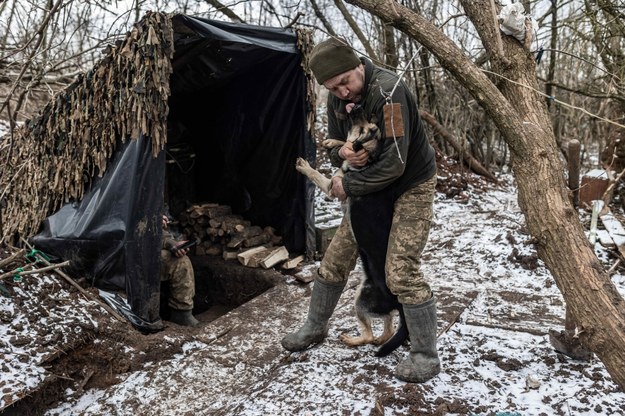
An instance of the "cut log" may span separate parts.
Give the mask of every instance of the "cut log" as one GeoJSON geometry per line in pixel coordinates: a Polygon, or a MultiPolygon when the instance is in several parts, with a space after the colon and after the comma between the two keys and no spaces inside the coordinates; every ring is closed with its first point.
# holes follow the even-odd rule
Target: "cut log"
{"type": "Polygon", "coordinates": [[[255,260],[255,266],[250,265],[253,260],[254,262],[254,257],[260,253],[265,253],[270,250],[263,246],[258,246],[245,251],[238,254],[237,258],[242,265],[250,267],[258,267],[258,259],[255,260]]]}
{"type": "Polygon", "coordinates": [[[232,212],[231,207],[227,205],[220,205],[218,206],[212,207],[208,207],[204,210],[204,214],[208,216],[208,218],[215,218],[217,217],[230,215],[232,212]]]}
{"type": "Polygon", "coordinates": [[[240,231],[239,231],[234,235],[239,236],[240,236],[246,239],[257,236],[263,233],[263,229],[259,226],[246,226],[240,231]]]}
{"type": "Polygon", "coordinates": [[[228,261],[229,260],[236,260],[238,257],[238,251],[224,250],[222,255],[224,260],[228,261]]]}
{"type": "Polygon", "coordinates": [[[289,253],[285,246],[281,246],[271,250],[269,254],[259,262],[261,266],[266,269],[270,268],[288,259],[289,257],[289,253]]]}
{"type": "Polygon", "coordinates": [[[271,235],[264,233],[257,236],[246,239],[242,244],[246,247],[252,247],[262,245],[270,242],[271,240],[271,235]]]}
{"type": "Polygon", "coordinates": [[[195,219],[194,220],[194,225],[202,226],[206,226],[209,225],[209,218],[205,216],[201,216],[195,219]]]}
{"type": "Polygon", "coordinates": [[[193,227],[193,234],[197,237],[198,237],[202,239],[205,237],[206,237],[206,229],[200,225],[198,224],[194,224],[193,227]]]}
{"type": "Polygon", "coordinates": [[[263,232],[268,234],[271,236],[271,240],[272,244],[276,245],[281,244],[283,240],[281,236],[277,234],[275,228],[274,228],[270,226],[266,226],[263,230],[263,232]]]}
{"type": "Polygon", "coordinates": [[[217,256],[222,254],[223,249],[222,245],[218,244],[213,244],[209,247],[204,249],[205,254],[208,255],[212,255],[217,256]]]}
{"type": "Polygon", "coordinates": [[[222,229],[221,228],[217,228],[209,227],[205,229],[207,237],[212,240],[218,239],[219,238],[224,234],[222,229]]]}
{"type": "Polygon", "coordinates": [[[281,264],[281,268],[286,270],[295,268],[296,267],[302,262],[303,262],[305,257],[304,255],[300,255],[288,260],[281,264]]]}
{"type": "Polygon", "coordinates": [[[233,249],[238,248],[242,245],[245,239],[245,237],[239,236],[233,236],[235,237],[231,237],[230,241],[228,242],[226,246],[229,248],[233,249]]]}
{"type": "Polygon", "coordinates": [[[313,281],[314,281],[316,273],[314,272],[309,268],[303,268],[305,269],[301,270],[293,275],[298,281],[305,283],[309,283],[313,281]]]}
{"type": "Polygon", "coordinates": [[[215,203],[206,203],[202,204],[197,204],[190,207],[186,210],[187,215],[188,213],[189,218],[194,219],[206,214],[208,209],[217,208],[219,207],[219,205],[215,203]]]}
{"type": "Polygon", "coordinates": [[[214,228],[226,228],[229,226],[233,227],[238,224],[249,224],[250,222],[244,219],[241,215],[231,214],[229,215],[225,215],[211,218],[209,221],[209,225],[214,228]]]}

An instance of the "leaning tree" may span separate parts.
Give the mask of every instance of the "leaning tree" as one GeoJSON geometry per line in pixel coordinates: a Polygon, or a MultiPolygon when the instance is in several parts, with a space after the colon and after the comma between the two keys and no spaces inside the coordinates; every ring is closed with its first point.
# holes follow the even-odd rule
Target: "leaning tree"
{"type": "Polygon", "coordinates": [[[525,217],[528,229],[536,241],[538,254],[552,274],[578,327],[581,344],[595,353],[604,364],[616,383],[625,389],[625,304],[588,242],[576,211],[573,206],[566,185],[563,166],[544,99],[539,92],[534,58],[526,46],[511,36],[506,36],[500,31],[495,3],[491,0],[460,0],[463,8],[478,32],[490,62],[490,78],[477,66],[440,30],[418,13],[392,0],[346,0],[352,4],[368,11],[420,43],[436,57],[442,66],[454,76],[470,93],[492,119],[509,147],[512,167],[518,186],[518,200],[525,217]]]}

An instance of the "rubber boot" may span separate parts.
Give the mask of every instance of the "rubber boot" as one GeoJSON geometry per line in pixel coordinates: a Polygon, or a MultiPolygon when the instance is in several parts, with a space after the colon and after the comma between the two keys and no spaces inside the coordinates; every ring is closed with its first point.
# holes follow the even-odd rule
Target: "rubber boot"
{"type": "Polygon", "coordinates": [[[338,302],[346,282],[336,283],[327,282],[317,277],[314,284],[311,296],[307,320],[299,330],[285,336],[281,341],[282,346],[287,350],[292,351],[300,351],[305,349],[314,344],[322,342],[328,334],[328,322],[338,302]]]}
{"type": "Polygon", "coordinates": [[[199,322],[192,314],[192,310],[182,310],[172,309],[171,312],[170,321],[180,325],[193,327],[198,326],[199,322]]]}
{"type": "Polygon", "coordinates": [[[403,308],[408,329],[411,345],[409,355],[402,360],[398,365],[395,372],[396,377],[407,382],[422,383],[432,378],[440,372],[440,362],[436,348],[437,332],[436,298],[432,297],[431,299],[423,303],[416,305],[411,305],[403,304],[403,308]]]}

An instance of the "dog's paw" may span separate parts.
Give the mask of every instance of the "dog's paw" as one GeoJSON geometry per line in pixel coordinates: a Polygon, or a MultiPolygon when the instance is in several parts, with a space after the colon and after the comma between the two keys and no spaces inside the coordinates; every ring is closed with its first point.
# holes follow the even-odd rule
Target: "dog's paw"
{"type": "Polygon", "coordinates": [[[296,161],[295,167],[299,172],[303,172],[307,170],[311,169],[310,164],[304,159],[300,157],[298,157],[296,161]]]}
{"type": "Polygon", "coordinates": [[[327,149],[331,149],[335,147],[341,146],[345,144],[345,142],[337,139],[326,139],[321,142],[323,147],[327,149]]]}
{"type": "Polygon", "coordinates": [[[348,346],[353,347],[365,345],[371,343],[372,340],[362,336],[353,337],[349,336],[346,334],[342,334],[338,337],[342,342],[348,346]]]}

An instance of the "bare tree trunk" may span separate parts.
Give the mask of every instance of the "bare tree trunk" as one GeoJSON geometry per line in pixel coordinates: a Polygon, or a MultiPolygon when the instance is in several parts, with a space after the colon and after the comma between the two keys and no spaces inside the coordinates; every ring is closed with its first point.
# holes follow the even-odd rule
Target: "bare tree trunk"
{"type": "MultiPolygon", "coordinates": [[[[9,15],[5,22],[7,30],[5,32],[2,36],[0,42],[0,51],[3,51],[7,49],[7,42],[10,32],[8,29],[13,22],[13,18],[15,17],[16,2],[12,2],[10,11],[9,15]]],[[[0,14],[3,13],[7,3],[2,3],[4,4],[0,4],[0,14]]]]}
{"type": "MultiPolygon", "coordinates": [[[[28,56],[5,99],[0,105],[0,114],[6,107],[8,110],[9,120],[12,130],[13,128],[20,108],[13,109],[9,109],[11,100],[14,94],[20,85],[23,77],[30,69],[33,64],[35,55],[40,51],[40,47],[45,42],[47,28],[55,14],[57,13],[63,2],[62,0],[57,0],[47,12],[43,17],[43,21],[37,31],[30,40],[24,47],[25,48],[32,43],[32,49],[28,56]]],[[[20,106],[22,101],[20,98],[20,106]]]]}
{"type": "Polygon", "coordinates": [[[399,65],[399,56],[395,40],[393,27],[389,25],[382,22],[384,38],[384,62],[389,66],[396,69],[399,65]]]}
{"type": "Polygon", "coordinates": [[[326,31],[329,35],[333,37],[337,37],[337,35],[329,21],[328,21],[316,2],[316,0],[310,0],[310,2],[313,8],[315,15],[322,23],[326,31]]]}
{"type": "Polygon", "coordinates": [[[490,0],[461,1],[468,15],[480,34],[484,45],[491,56],[494,72],[500,75],[499,89],[437,28],[421,16],[391,0],[348,0],[353,4],[369,11],[412,37],[431,51],[443,66],[465,87],[492,118],[510,148],[513,167],[519,189],[519,205],[524,213],[529,231],[537,241],[538,254],[551,272],[580,330],[580,341],[599,357],[616,383],[625,389],[625,304],[588,242],[576,211],[571,204],[563,174],[565,169],[560,160],[546,106],[537,91],[535,63],[531,54],[516,40],[500,34],[490,0]]]}
{"type": "Polygon", "coordinates": [[[348,24],[354,33],[358,38],[363,45],[369,58],[376,61],[380,61],[377,55],[366,36],[362,32],[359,25],[358,25],[344,5],[342,0],[334,0],[335,4],[342,14],[348,24]]]}
{"type": "MultiPolygon", "coordinates": [[[[607,83],[615,94],[614,98],[608,99],[605,107],[607,113],[621,123],[625,120],[625,52],[622,52],[625,48],[625,13],[618,8],[611,0],[602,0],[595,3],[585,0],[585,9],[589,17],[593,32],[594,42],[601,60],[607,71],[607,83]]],[[[625,133],[622,129],[609,126],[607,132],[607,145],[601,161],[618,171],[625,169],[625,133]]]]}

